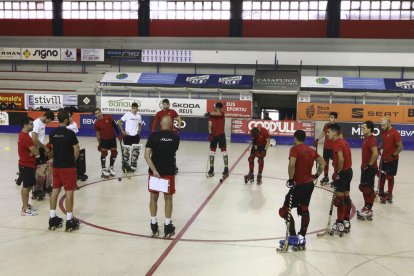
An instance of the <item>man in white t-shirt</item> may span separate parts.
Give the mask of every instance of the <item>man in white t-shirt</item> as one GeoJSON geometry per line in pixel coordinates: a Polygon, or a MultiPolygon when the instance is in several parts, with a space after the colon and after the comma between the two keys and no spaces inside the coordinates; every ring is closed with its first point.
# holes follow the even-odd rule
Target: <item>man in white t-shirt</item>
{"type": "Polygon", "coordinates": [[[29,133],[32,138],[33,142],[36,147],[38,147],[41,158],[45,161],[47,160],[45,154],[49,152],[49,150],[46,146],[45,136],[46,136],[45,132],[46,126],[49,123],[54,120],[54,113],[51,111],[46,111],[43,115],[36,119],[33,123],[33,131],[29,133]]]}
{"type": "Polygon", "coordinates": [[[140,135],[141,131],[142,121],[141,115],[138,114],[138,105],[135,101],[131,106],[131,111],[126,113],[118,122],[118,124],[124,136],[123,141],[125,145],[139,144],[140,140],[140,135]],[[125,122],[125,127],[124,129],[123,122],[125,122]]]}

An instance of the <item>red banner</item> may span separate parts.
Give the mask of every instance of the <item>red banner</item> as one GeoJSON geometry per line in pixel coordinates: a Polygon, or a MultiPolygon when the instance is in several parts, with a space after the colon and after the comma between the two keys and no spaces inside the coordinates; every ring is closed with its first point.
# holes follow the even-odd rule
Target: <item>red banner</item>
{"type": "MultiPolygon", "coordinates": [[[[226,117],[241,118],[251,118],[252,116],[252,104],[250,101],[232,100],[220,100],[220,102],[222,102],[224,106],[224,110],[226,117]]],[[[214,104],[218,101],[216,100],[207,100],[207,111],[209,112],[213,111],[214,104]]]]}
{"type": "Polygon", "coordinates": [[[0,103],[4,103],[8,105],[8,104],[13,103],[15,104],[17,109],[24,109],[25,107],[25,98],[23,93],[0,93],[0,103]]]}
{"type": "MultiPolygon", "coordinates": [[[[28,117],[29,117],[35,120],[36,119],[41,116],[44,115],[45,111],[28,111],[27,113],[28,117]]],[[[47,127],[49,127],[53,128],[58,127],[59,123],[57,119],[57,116],[58,112],[54,112],[55,116],[55,120],[54,120],[48,124],[47,123],[47,127]]],[[[73,121],[77,123],[79,129],[80,127],[80,113],[74,113],[72,117],[73,121]]]]}
{"type": "Polygon", "coordinates": [[[271,136],[292,136],[296,130],[305,130],[307,137],[314,137],[315,133],[315,123],[309,122],[299,122],[290,120],[288,121],[281,121],[259,120],[252,120],[236,119],[232,119],[232,133],[237,134],[249,134],[251,129],[254,127],[260,126],[266,128],[269,132],[271,136]]]}

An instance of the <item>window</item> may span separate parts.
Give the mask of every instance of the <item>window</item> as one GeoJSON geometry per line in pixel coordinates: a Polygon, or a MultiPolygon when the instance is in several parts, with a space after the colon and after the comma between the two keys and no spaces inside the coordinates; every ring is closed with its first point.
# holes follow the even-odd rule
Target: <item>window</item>
{"type": "Polygon", "coordinates": [[[52,10],[52,1],[0,1],[0,19],[53,19],[52,10]]]}
{"type": "Polygon", "coordinates": [[[150,19],[169,19],[202,20],[226,20],[230,19],[230,0],[222,1],[160,1],[152,0],[150,3],[150,19]]]}
{"type": "Polygon", "coordinates": [[[138,8],[139,6],[138,1],[63,1],[63,18],[66,19],[138,19],[138,8]]]}
{"type": "Polygon", "coordinates": [[[414,1],[370,1],[366,0],[360,1],[342,1],[341,6],[341,19],[358,20],[410,20],[414,19],[413,15],[414,9],[414,1]]]}

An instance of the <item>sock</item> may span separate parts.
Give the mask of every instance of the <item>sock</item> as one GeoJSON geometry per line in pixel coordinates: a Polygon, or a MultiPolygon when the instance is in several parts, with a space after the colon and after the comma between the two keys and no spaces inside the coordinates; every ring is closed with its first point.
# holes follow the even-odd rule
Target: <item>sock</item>
{"type": "Polygon", "coordinates": [[[56,216],[56,210],[50,210],[50,218],[52,218],[56,216]]]}
{"type": "Polygon", "coordinates": [[[212,153],[210,153],[210,160],[209,158],[210,162],[210,167],[214,167],[214,161],[215,155],[214,157],[214,152],[212,153]]]}
{"type": "Polygon", "coordinates": [[[225,155],[223,155],[224,165],[226,167],[228,167],[228,157],[227,152],[222,153],[225,155]]]}
{"type": "Polygon", "coordinates": [[[171,218],[166,218],[165,221],[165,225],[169,225],[171,222],[171,218]]]}
{"type": "Polygon", "coordinates": [[[67,220],[71,220],[73,217],[73,213],[71,212],[67,212],[67,220]]]}
{"type": "Polygon", "coordinates": [[[345,196],[344,200],[345,200],[346,203],[344,207],[345,211],[344,219],[349,221],[350,220],[349,217],[350,219],[350,214],[352,207],[350,196],[345,196]]]}
{"type": "Polygon", "coordinates": [[[101,157],[101,166],[102,168],[106,168],[106,158],[105,157],[101,157]]]}
{"type": "Polygon", "coordinates": [[[337,196],[338,200],[338,201],[342,202],[340,204],[341,205],[337,206],[337,219],[338,221],[342,221],[343,222],[345,214],[345,205],[342,203],[344,199],[344,197],[342,196],[337,196]]]}
{"type": "Polygon", "coordinates": [[[111,156],[110,159],[110,167],[113,167],[114,163],[116,159],[116,157],[111,156]]]}
{"type": "Polygon", "coordinates": [[[381,174],[380,176],[379,187],[378,186],[379,192],[380,194],[384,192],[385,180],[385,176],[386,178],[385,174],[381,174]]]}
{"type": "Polygon", "coordinates": [[[326,164],[324,168],[324,175],[327,176],[328,176],[329,170],[329,159],[327,160],[323,160],[327,163],[326,164]]]}
{"type": "Polygon", "coordinates": [[[155,217],[151,217],[151,224],[156,224],[157,222],[157,218],[155,217]]]}
{"type": "Polygon", "coordinates": [[[388,183],[388,193],[391,194],[392,194],[394,185],[394,176],[389,176],[387,177],[388,183]]]}

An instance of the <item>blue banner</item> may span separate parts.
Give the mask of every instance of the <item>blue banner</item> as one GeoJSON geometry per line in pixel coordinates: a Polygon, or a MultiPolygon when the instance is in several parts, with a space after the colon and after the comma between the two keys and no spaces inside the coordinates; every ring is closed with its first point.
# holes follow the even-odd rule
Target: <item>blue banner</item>
{"type": "Polygon", "coordinates": [[[387,90],[400,91],[413,92],[414,90],[414,79],[384,79],[385,83],[385,86],[387,90]]]}
{"type": "Polygon", "coordinates": [[[380,78],[360,78],[348,77],[344,77],[343,80],[343,88],[348,89],[358,89],[379,90],[385,90],[386,88],[385,89],[384,79],[380,78]]]}
{"type": "Polygon", "coordinates": [[[177,77],[178,74],[168,73],[142,73],[138,81],[138,84],[159,85],[174,85],[176,81],[177,77]]]}
{"type": "Polygon", "coordinates": [[[206,87],[229,88],[240,88],[251,89],[253,84],[253,76],[247,75],[227,75],[205,74],[178,74],[175,85],[179,86],[188,87],[206,87]]]}

